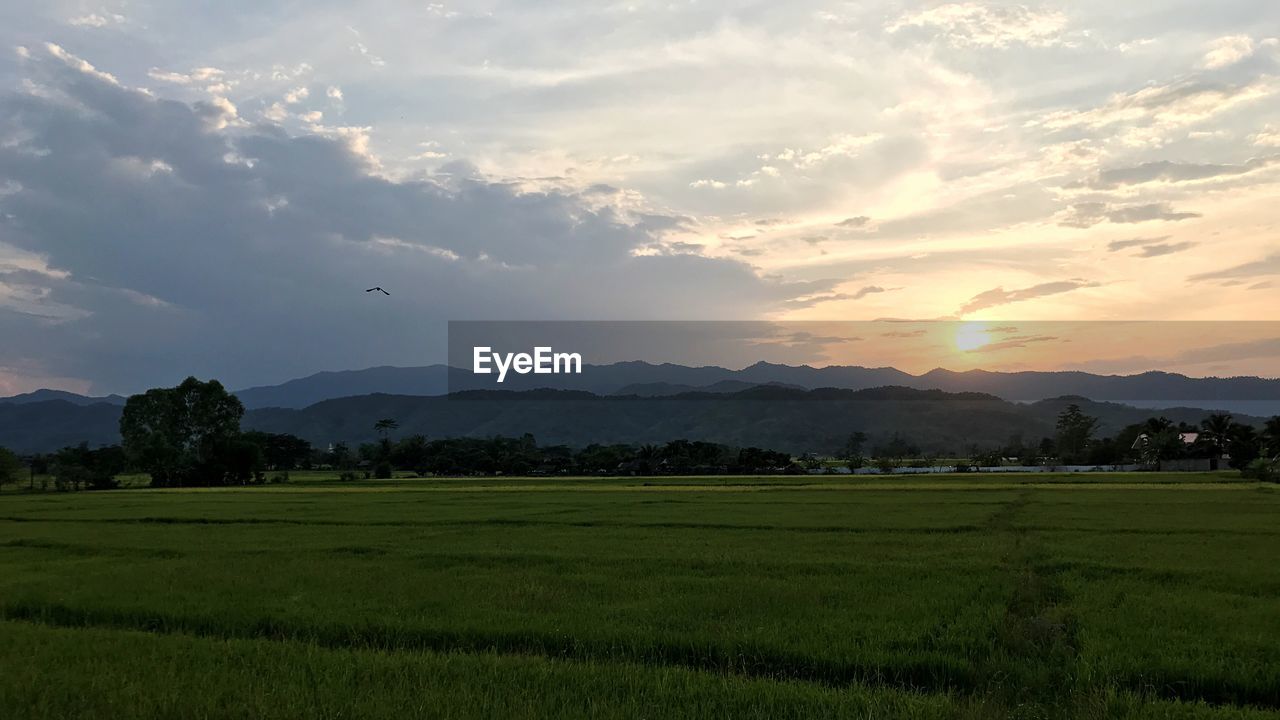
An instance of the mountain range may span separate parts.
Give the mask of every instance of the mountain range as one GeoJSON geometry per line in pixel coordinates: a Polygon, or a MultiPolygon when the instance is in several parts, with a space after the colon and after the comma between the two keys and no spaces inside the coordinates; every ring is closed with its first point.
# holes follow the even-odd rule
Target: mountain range
{"type": "MultiPolygon", "coordinates": [[[[1126,376],[1068,372],[931,371],[917,376],[891,368],[794,366],[760,363],[741,369],[627,362],[585,367],[582,375],[509,375],[501,390],[493,390],[492,378],[441,365],[319,373],[272,386],[248,388],[236,392],[248,410],[243,423],[245,428],[297,434],[315,443],[373,441],[375,420],[390,417],[399,420],[401,434],[421,433],[432,437],[534,434],[542,442],[580,445],[592,442],[661,442],[682,437],[787,450],[824,452],[854,429],[878,437],[900,431],[928,449],[953,450],[973,444],[1001,443],[1018,433],[1031,440],[1052,434],[1055,415],[1070,401],[1101,419],[1103,435],[1156,414],[1195,424],[1213,409],[1229,410],[1241,421],[1259,423],[1261,417],[1280,414],[1280,380],[1249,377],[1195,378],[1158,371],[1126,376]],[[538,390],[554,381],[556,389],[538,390]]],[[[24,452],[44,452],[86,440],[92,445],[118,442],[118,416],[125,399],[119,395],[88,397],[52,389],[0,399],[0,445],[24,452]]]]}
{"type": "MultiPolygon", "coordinates": [[[[1195,378],[1173,373],[1155,371],[1132,375],[1101,375],[1077,371],[1041,372],[952,371],[938,368],[918,376],[888,367],[782,365],[762,362],[737,370],[714,366],[693,367],[667,363],[657,364],[637,361],[585,366],[581,375],[509,375],[501,386],[493,384],[492,376],[477,376],[466,370],[439,365],[415,367],[382,366],[359,370],[322,372],[274,385],[252,387],[234,391],[247,408],[303,408],[326,400],[374,393],[429,396],[470,389],[528,390],[546,387],[608,395],[664,396],[690,392],[735,392],[762,384],[805,389],[832,388],[854,390],[892,386],[960,392],[981,392],[1018,403],[1071,395],[1103,401],[1133,403],[1144,401],[1217,409],[1241,403],[1272,403],[1280,409],[1280,379],[1249,377],[1195,378]]],[[[123,396],[88,397],[58,390],[41,390],[0,400],[0,404],[23,404],[60,399],[81,406],[97,403],[124,404],[123,396]]]]}
{"type": "Polygon", "coordinates": [[[714,366],[693,367],[669,363],[657,364],[637,361],[585,366],[578,375],[508,375],[502,386],[493,385],[492,376],[477,376],[467,370],[439,365],[416,367],[377,367],[353,371],[323,372],[275,385],[246,388],[235,392],[248,408],[278,407],[299,409],[329,399],[375,393],[406,395],[437,395],[468,389],[530,390],[543,387],[590,392],[599,395],[673,395],[689,391],[733,392],[757,385],[781,385],[804,389],[833,388],[854,390],[893,386],[961,392],[982,392],[1011,401],[1028,402],[1071,394],[1111,402],[1157,401],[1163,403],[1184,403],[1193,407],[1222,407],[1222,403],[1273,402],[1280,408],[1280,380],[1253,377],[1201,378],[1156,371],[1132,375],[1101,375],[1076,371],[1054,372],[997,372],[977,370],[958,372],[938,368],[918,376],[888,367],[782,365],[762,362],[737,370],[714,366]]]}
{"type": "MultiPolygon", "coordinates": [[[[853,431],[864,431],[874,444],[900,433],[927,452],[960,452],[974,445],[994,448],[1019,435],[1030,444],[1053,434],[1057,415],[1071,403],[1099,419],[1098,436],[1110,436],[1157,413],[1177,422],[1199,423],[1209,412],[1195,408],[1170,408],[1159,412],[1072,396],[1016,404],[988,394],[892,387],[859,390],[827,389],[809,390],[765,385],[734,392],[689,392],[672,395],[598,395],[582,391],[554,390],[508,391],[474,390],[439,396],[369,394],[327,400],[302,408],[259,408],[247,410],[241,424],[246,429],[295,434],[319,446],[341,441],[352,444],[377,440],[376,421],[391,417],[399,423],[395,436],[419,434],[434,438],[534,435],[540,443],[579,446],[595,443],[660,443],[680,438],[799,452],[833,453],[853,431]]],[[[78,405],[60,399],[41,403],[0,404],[0,443],[20,452],[45,452],[82,441],[95,445],[119,442],[117,423],[122,407],[106,403],[78,405]]],[[[1260,425],[1261,417],[1237,416],[1238,421],[1260,425]]]]}

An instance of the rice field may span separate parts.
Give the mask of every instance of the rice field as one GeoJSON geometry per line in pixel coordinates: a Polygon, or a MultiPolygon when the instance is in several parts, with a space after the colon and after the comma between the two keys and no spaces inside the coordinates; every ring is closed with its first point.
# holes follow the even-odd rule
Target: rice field
{"type": "Polygon", "coordinates": [[[104,717],[469,717],[1265,718],[1280,712],[1280,487],[1233,480],[1226,475],[948,476],[918,478],[799,478],[417,479],[342,484],[315,473],[281,485],[219,490],[124,490],[101,493],[0,494],[0,716],[29,718],[104,717]]]}

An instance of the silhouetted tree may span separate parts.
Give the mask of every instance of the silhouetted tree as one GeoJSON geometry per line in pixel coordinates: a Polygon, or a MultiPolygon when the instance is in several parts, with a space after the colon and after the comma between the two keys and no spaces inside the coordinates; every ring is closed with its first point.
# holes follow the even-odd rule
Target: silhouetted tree
{"type": "Polygon", "coordinates": [[[1217,456],[1225,453],[1230,433],[1235,425],[1230,414],[1215,413],[1201,421],[1201,430],[1197,440],[1210,454],[1217,456]]]}
{"type": "Polygon", "coordinates": [[[326,462],[335,468],[340,469],[350,469],[353,465],[351,452],[348,446],[343,442],[339,442],[332,445],[326,457],[326,462]]]}
{"type": "Polygon", "coordinates": [[[1185,445],[1177,428],[1169,424],[1154,432],[1148,431],[1144,433],[1138,449],[1140,461],[1144,464],[1153,467],[1158,467],[1162,460],[1174,459],[1181,456],[1185,451],[1185,445]]]}
{"type": "Polygon", "coordinates": [[[1256,430],[1252,426],[1240,424],[1233,424],[1227,432],[1224,444],[1226,452],[1230,455],[1229,465],[1233,468],[1242,470],[1248,467],[1254,460],[1258,459],[1261,453],[1261,438],[1256,430]]]}
{"type": "Polygon", "coordinates": [[[267,469],[288,472],[303,466],[310,461],[311,447],[309,442],[291,434],[285,433],[268,433],[256,431],[244,432],[244,438],[256,446],[261,455],[263,463],[267,469]]]}
{"type": "Polygon", "coordinates": [[[1273,416],[1265,422],[1262,438],[1264,443],[1265,453],[1270,459],[1280,459],[1280,416],[1273,416]]]}
{"type": "Polygon", "coordinates": [[[876,447],[874,453],[877,458],[884,460],[890,460],[896,464],[900,464],[904,458],[919,455],[919,447],[896,431],[889,440],[876,447]]]}
{"type": "Polygon", "coordinates": [[[414,435],[398,441],[393,447],[390,456],[390,461],[395,467],[411,470],[420,475],[428,473],[428,464],[427,441],[426,437],[422,435],[414,435]]]}
{"type": "Polygon", "coordinates": [[[16,454],[4,447],[0,447],[0,490],[2,490],[4,485],[10,483],[17,483],[23,470],[22,464],[16,454]]]}
{"type": "Polygon", "coordinates": [[[214,379],[204,383],[190,376],[176,388],[157,388],[129,398],[122,412],[120,428],[125,454],[133,464],[149,473],[155,486],[216,485],[247,481],[252,471],[253,451],[240,436],[239,424],[245,408],[214,379]]]}
{"type": "Polygon", "coordinates": [[[857,431],[850,434],[845,443],[841,457],[852,471],[864,466],[866,462],[863,452],[868,438],[864,432],[857,431]]]}
{"type": "Polygon", "coordinates": [[[91,450],[85,442],[78,446],[65,448],[56,454],[53,463],[55,486],[58,490],[97,490],[112,489],[119,486],[114,477],[123,471],[125,464],[124,454],[120,446],[112,446],[91,450]]]}
{"type": "Polygon", "coordinates": [[[1057,448],[1059,456],[1065,463],[1078,462],[1083,459],[1085,451],[1098,423],[1098,419],[1084,414],[1078,405],[1071,404],[1059,414],[1056,425],[1057,435],[1057,448]]]}

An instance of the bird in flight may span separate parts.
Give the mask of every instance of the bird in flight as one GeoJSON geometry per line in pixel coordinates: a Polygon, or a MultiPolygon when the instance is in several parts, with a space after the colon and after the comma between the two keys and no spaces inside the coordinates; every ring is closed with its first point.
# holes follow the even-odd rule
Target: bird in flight
{"type": "Polygon", "coordinates": [[[366,290],[365,293],[377,291],[381,292],[385,295],[389,296],[391,294],[380,287],[374,287],[366,290]]]}

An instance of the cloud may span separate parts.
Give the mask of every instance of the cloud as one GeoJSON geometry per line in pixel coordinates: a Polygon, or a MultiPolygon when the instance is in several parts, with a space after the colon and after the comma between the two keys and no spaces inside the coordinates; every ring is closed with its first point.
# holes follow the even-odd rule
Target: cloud
{"type": "Polygon", "coordinates": [[[1095,189],[1114,189],[1120,187],[1155,182],[1180,183],[1243,175],[1275,166],[1280,162],[1280,153],[1251,159],[1239,165],[1182,163],[1169,161],[1154,161],[1130,167],[1108,169],[1100,171],[1095,178],[1086,184],[1095,189]]]}
{"type": "Polygon", "coordinates": [[[858,216],[854,217],[850,217],[835,224],[837,227],[854,228],[860,228],[864,227],[870,222],[871,218],[867,216],[858,216]]]}
{"type": "Polygon", "coordinates": [[[822,293],[794,299],[786,301],[784,305],[787,309],[794,310],[802,309],[812,307],[822,303],[852,299],[851,295],[843,293],[822,293]]]}
{"type": "MultiPolygon", "coordinates": [[[[758,159],[785,164],[795,169],[804,170],[811,169],[838,158],[856,158],[864,149],[881,141],[886,136],[877,132],[863,134],[841,134],[832,138],[824,145],[816,149],[810,150],[787,148],[777,153],[760,155],[758,159]]],[[[777,176],[779,171],[771,166],[765,166],[772,169],[765,174],[777,176]]]]}
{"type": "Polygon", "coordinates": [[[1252,55],[1255,49],[1252,38],[1246,35],[1233,35],[1219,38],[1211,42],[1202,62],[1207,69],[1219,69],[1236,63],[1252,55]]]}
{"type": "Polygon", "coordinates": [[[785,306],[789,309],[800,309],[814,306],[821,303],[845,300],[858,300],[869,295],[893,291],[902,288],[886,288],[878,286],[864,286],[852,294],[846,293],[827,293],[817,294],[806,297],[794,299],[786,302],[785,306]]]}
{"type": "Polygon", "coordinates": [[[239,118],[236,106],[227,99],[215,96],[212,100],[195,102],[192,107],[198,115],[204,119],[208,127],[215,130],[220,130],[236,122],[239,118]]]}
{"type": "Polygon", "coordinates": [[[1048,113],[1028,124],[1056,131],[1077,128],[1100,129],[1119,124],[1130,126],[1127,131],[1139,126],[1175,127],[1195,124],[1240,105],[1267,97],[1275,93],[1277,87],[1273,78],[1263,77],[1243,84],[1216,83],[1197,78],[1188,78],[1161,85],[1151,85],[1136,91],[1115,94],[1104,104],[1085,110],[1061,110],[1048,113]]]}
{"type": "Polygon", "coordinates": [[[1135,257],[1154,257],[1176,253],[1195,247],[1197,243],[1189,241],[1171,243],[1161,242],[1167,240],[1169,236],[1162,236],[1151,238],[1136,238],[1112,241],[1107,246],[1109,251],[1114,252],[1134,247],[1140,247],[1139,252],[1135,253],[1135,257]]]}
{"type": "Polygon", "coordinates": [[[958,310],[958,315],[964,315],[992,307],[1019,302],[1064,293],[1083,288],[1097,287],[1099,283],[1076,279],[1044,283],[1025,288],[1008,291],[999,287],[977,294],[958,310]]]}
{"type": "Polygon", "coordinates": [[[1188,241],[1176,243],[1163,243],[1144,246],[1138,256],[1143,257],[1156,257],[1180,252],[1195,247],[1197,243],[1188,241]]]}
{"type": "Polygon", "coordinates": [[[884,293],[890,290],[879,286],[866,286],[863,287],[853,294],[852,299],[860,299],[870,294],[884,293]]]}
{"type": "Polygon", "coordinates": [[[1275,126],[1268,124],[1259,132],[1253,135],[1248,139],[1256,145],[1274,147],[1280,147],[1280,127],[1275,126]]]}
{"type": "Polygon", "coordinates": [[[718,180],[710,179],[699,179],[689,183],[689,188],[699,189],[703,188],[718,189],[723,189],[728,186],[726,183],[718,180]]]}
{"type": "Polygon", "coordinates": [[[117,13],[103,12],[101,13],[90,13],[72,18],[67,21],[71,26],[83,27],[102,28],[111,25],[123,24],[127,19],[122,15],[117,13]]]}
{"type": "Polygon", "coordinates": [[[198,67],[187,73],[161,70],[153,67],[147,73],[148,77],[159,81],[182,85],[195,85],[203,83],[209,83],[220,84],[225,82],[225,71],[215,67],[198,67]]]}
{"type": "Polygon", "coordinates": [[[1005,338],[995,342],[988,343],[976,348],[969,352],[986,353],[1009,349],[1023,348],[1033,344],[1057,341],[1059,338],[1055,336],[1040,335],[1038,336],[1013,336],[1005,338]]]}
{"type": "Polygon", "coordinates": [[[58,44],[46,42],[45,47],[49,55],[62,63],[67,67],[79,72],[83,75],[114,86],[119,86],[121,82],[113,75],[99,70],[88,62],[68,52],[58,44]]]}
{"type": "Polygon", "coordinates": [[[1153,221],[1179,221],[1201,217],[1199,213],[1174,210],[1169,203],[1161,202],[1136,205],[1116,206],[1101,202],[1087,202],[1074,204],[1059,224],[1067,227],[1088,228],[1105,221],[1120,224],[1132,224],[1153,221]]]}
{"type": "Polygon", "coordinates": [[[359,54],[373,66],[380,68],[386,66],[386,61],[380,56],[371,52],[361,39],[361,33],[354,28],[349,26],[345,29],[358,39],[350,45],[350,50],[359,54]]]}
{"type": "Polygon", "coordinates": [[[332,366],[413,365],[442,360],[443,323],[450,318],[712,319],[760,316],[794,299],[830,293],[836,280],[790,282],[764,277],[737,260],[648,252],[686,220],[611,203],[610,196],[546,190],[527,191],[456,165],[437,175],[397,181],[378,174],[365,132],[293,134],[272,125],[236,125],[216,120],[232,117],[230,106],[176,102],[125,87],[76,56],[52,48],[27,60],[26,72],[51,94],[12,93],[0,97],[0,138],[0,169],[20,190],[0,194],[0,238],[44,266],[23,277],[30,291],[19,308],[0,294],[0,366],[16,366],[32,348],[41,348],[41,366],[28,374],[86,379],[100,390],[135,390],[194,374],[220,377],[235,387],[276,380],[332,366]],[[375,302],[361,291],[375,283],[390,289],[394,296],[375,302]]]}
{"type": "Polygon", "coordinates": [[[1108,250],[1113,252],[1132,247],[1157,243],[1167,240],[1170,236],[1169,235],[1156,237],[1146,238],[1134,238],[1111,241],[1108,245],[1108,250]]]}
{"type": "Polygon", "coordinates": [[[1236,265],[1220,270],[1206,272],[1193,275],[1187,279],[1194,282],[1208,280],[1227,280],[1280,274],[1280,253],[1273,253],[1260,259],[1236,265]]]}
{"type": "Polygon", "coordinates": [[[1025,45],[1033,47],[1048,47],[1064,44],[1067,19],[1061,12],[1031,9],[1020,5],[1001,6],[975,2],[945,4],[901,16],[886,27],[887,32],[896,33],[912,27],[933,30],[950,45],[996,48],[1004,48],[1014,45],[1025,45]]]}
{"type": "Polygon", "coordinates": [[[1242,342],[1227,343],[1182,351],[1169,359],[1174,362],[1179,363],[1201,364],[1213,362],[1236,361],[1243,359],[1280,357],[1280,338],[1264,338],[1242,342]]]}
{"type": "Polygon", "coordinates": [[[668,249],[672,252],[678,254],[701,255],[706,248],[701,244],[678,241],[666,243],[664,247],[668,249]]]}

